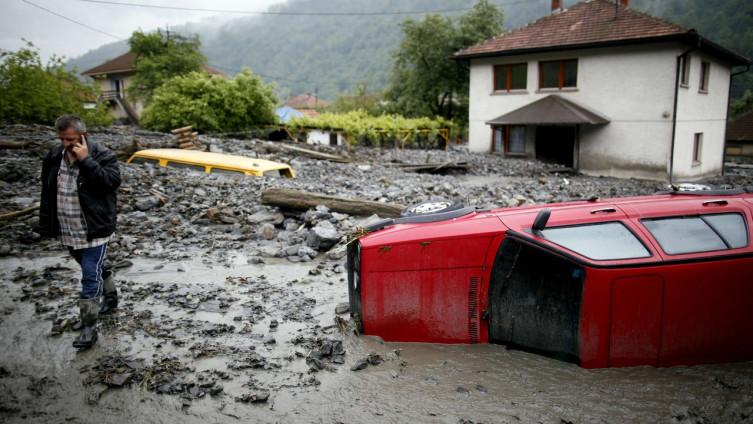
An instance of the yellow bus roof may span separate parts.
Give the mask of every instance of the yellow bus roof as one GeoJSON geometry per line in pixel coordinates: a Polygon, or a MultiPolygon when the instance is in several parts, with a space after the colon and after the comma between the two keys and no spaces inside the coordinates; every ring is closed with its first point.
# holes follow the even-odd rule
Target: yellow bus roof
{"type": "Polygon", "coordinates": [[[135,158],[141,158],[158,160],[163,161],[170,161],[213,168],[229,169],[259,175],[263,175],[266,171],[283,170],[289,171],[292,177],[294,177],[292,170],[289,165],[282,163],[263,159],[234,155],[194,150],[178,149],[145,149],[135,153],[126,161],[129,163],[135,158]]]}

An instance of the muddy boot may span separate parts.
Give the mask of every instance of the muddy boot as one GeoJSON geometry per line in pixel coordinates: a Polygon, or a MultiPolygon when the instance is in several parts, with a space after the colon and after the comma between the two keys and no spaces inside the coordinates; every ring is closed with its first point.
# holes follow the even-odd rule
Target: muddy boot
{"type": "Polygon", "coordinates": [[[115,284],[114,272],[108,271],[109,275],[104,279],[103,288],[103,297],[101,305],[99,310],[99,314],[105,314],[115,309],[118,305],[118,298],[116,289],[115,284]]]}
{"type": "Polygon", "coordinates": [[[88,299],[79,299],[79,304],[82,326],[80,335],[73,341],[73,346],[79,349],[88,349],[97,341],[98,337],[96,327],[99,308],[99,297],[88,299]]]}

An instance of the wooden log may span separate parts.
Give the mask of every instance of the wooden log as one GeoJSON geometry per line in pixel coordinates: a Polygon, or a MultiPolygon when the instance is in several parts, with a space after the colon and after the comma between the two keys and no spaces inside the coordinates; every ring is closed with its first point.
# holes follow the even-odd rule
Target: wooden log
{"type": "Polygon", "coordinates": [[[297,153],[303,156],[312,158],[325,160],[342,163],[348,163],[353,161],[348,158],[328,154],[312,150],[302,148],[285,144],[272,144],[271,142],[270,146],[277,147],[284,150],[297,153]]]}
{"type": "Polygon", "coordinates": [[[25,147],[25,143],[21,142],[17,142],[0,140],[0,148],[9,149],[21,149],[25,147]]]}
{"type": "Polygon", "coordinates": [[[188,149],[195,148],[194,143],[191,141],[186,141],[188,142],[181,143],[179,144],[179,148],[184,149],[188,149]]]}
{"type": "Polygon", "coordinates": [[[399,204],[395,204],[359,199],[337,197],[289,189],[277,188],[263,190],[261,198],[261,203],[267,205],[276,206],[284,209],[305,210],[312,209],[319,205],[323,205],[327,207],[332,211],[358,216],[368,216],[373,214],[377,214],[381,217],[399,217],[401,212],[405,207],[399,204]]]}
{"type": "Polygon", "coordinates": [[[32,212],[40,208],[39,204],[19,211],[12,212],[0,215],[0,220],[3,220],[22,215],[32,212]]]}
{"type": "Polygon", "coordinates": [[[185,132],[189,132],[194,128],[191,126],[187,126],[180,128],[171,130],[170,132],[173,134],[177,134],[185,132]]]}

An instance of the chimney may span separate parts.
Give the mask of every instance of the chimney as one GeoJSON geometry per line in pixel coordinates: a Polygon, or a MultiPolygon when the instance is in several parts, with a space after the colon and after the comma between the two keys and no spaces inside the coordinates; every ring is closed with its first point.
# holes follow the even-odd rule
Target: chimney
{"type": "MultiPolygon", "coordinates": [[[[552,0],[551,5],[551,11],[552,13],[557,12],[562,10],[562,0],[552,0]]],[[[623,0],[622,0],[620,1],[625,1],[623,0]]]]}
{"type": "Polygon", "coordinates": [[[629,9],[631,1],[629,0],[619,0],[620,4],[625,7],[628,7],[629,9]]]}

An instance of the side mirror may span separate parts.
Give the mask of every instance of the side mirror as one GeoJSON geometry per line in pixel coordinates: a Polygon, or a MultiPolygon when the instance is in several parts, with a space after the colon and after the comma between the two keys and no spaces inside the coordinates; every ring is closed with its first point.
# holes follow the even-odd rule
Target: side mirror
{"type": "Polygon", "coordinates": [[[533,223],[532,229],[537,233],[543,230],[545,227],[551,214],[551,209],[545,208],[540,211],[537,215],[533,223]]]}

